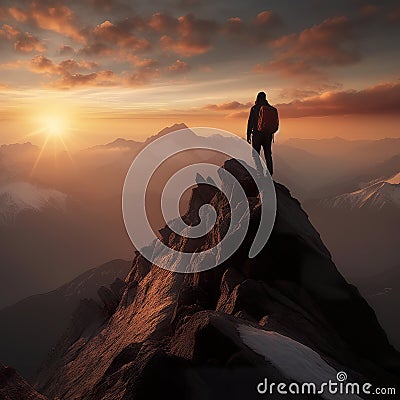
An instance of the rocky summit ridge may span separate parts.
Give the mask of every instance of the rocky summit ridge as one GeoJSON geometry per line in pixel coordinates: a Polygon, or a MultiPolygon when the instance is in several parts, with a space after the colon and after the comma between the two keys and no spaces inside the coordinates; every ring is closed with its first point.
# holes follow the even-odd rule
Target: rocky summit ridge
{"type": "MultiPolygon", "coordinates": [[[[43,365],[36,379],[36,390],[52,399],[244,399],[261,398],[255,387],[265,378],[273,382],[321,382],[327,379],[335,380],[337,371],[346,371],[349,382],[370,383],[377,386],[390,387],[398,385],[400,372],[400,356],[390,344],[373,311],[354,286],[348,284],[335,266],[327,249],[298,202],[283,185],[276,183],[277,209],[276,221],[268,243],[254,259],[248,259],[248,252],[260,221],[260,198],[255,185],[247,171],[235,160],[227,160],[223,167],[238,179],[245,191],[250,210],[250,226],[245,240],[233,256],[217,267],[208,271],[192,274],[173,273],[151,264],[137,252],[131,270],[118,297],[113,296],[107,319],[98,320],[89,303],[82,303],[72,322],[73,327],[66,332],[59,344],[43,365]]],[[[217,221],[209,233],[196,241],[180,237],[167,228],[160,231],[163,242],[172,248],[187,251],[207,247],[218,241],[226,230],[230,213],[229,204],[223,193],[201,181],[193,190],[188,211],[183,217],[189,224],[197,225],[199,208],[207,202],[217,209],[217,221]]],[[[319,395],[314,398],[329,398],[319,395]]]]}

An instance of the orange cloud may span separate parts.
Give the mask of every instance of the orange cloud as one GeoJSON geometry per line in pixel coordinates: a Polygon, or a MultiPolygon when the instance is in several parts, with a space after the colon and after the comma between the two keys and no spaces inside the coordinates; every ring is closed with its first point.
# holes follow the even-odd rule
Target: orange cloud
{"type": "Polygon", "coordinates": [[[15,69],[22,68],[26,66],[26,62],[22,60],[18,60],[9,62],[1,64],[0,65],[0,69],[3,70],[10,70],[15,69]]]}
{"type": "Polygon", "coordinates": [[[47,86],[58,89],[66,90],[68,89],[80,87],[105,86],[113,86],[121,82],[121,78],[116,75],[113,71],[105,70],[85,74],[80,71],[90,71],[94,68],[98,67],[97,63],[84,61],[78,61],[70,59],[65,60],[57,64],[48,58],[43,56],[36,56],[29,63],[28,68],[33,72],[41,74],[58,75],[60,78],[54,81],[49,82],[47,86]]]}
{"type": "Polygon", "coordinates": [[[44,56],[36,56],[30,61],[29,65],[29,69],[34,72],[39,73],[45,73],[57,75],[66,75],[78,72],[79,71],[89,71],[93,69],[98,67],[98,63],[83,61],[78,61],[70,59],[65,60],[57,64],[48,58],[44,56]]]}
{"type": "Polygon", "coordinates": [[[64,45],[60,47],[59,51],[60,55],[74,55],[76,52],[73,47],[66,45],[64,45]]]}
{"type": "Polygon", "coordinates": [[[101,42],[94,42],[92,43],[87,45],[81,49],[77,52],[88,56],[110,56],[115,54],[115,51],[112,46],[106,44],[101,42]]]}
{"type": "Polygon", "coordinates": [[[280,115],[284,118],[297,118],[313,116],[345,115],[358,114],[393,114],[398,115],[400,111],[400,82],[382,84],[359,91],[352,90],[344,91],[328,92],[321,95],[302,100],[297,100],[290,103],[277,105],[280,115]]]}
{"type": "Polygon", "coordinates": [[[168,14],[158,12],[158,13],[153,14],[151,18],[148,23],[148,26],[152,29],[158,32],[166,32],[174,30],[178,25],[179,23],[177,19],[173,17],[168,14]]]}
{"type": "Polygon", "coordinates": [[[46,51],[46,47],[41,43],[41,41],[29,33],[28,32],[23,34],[19,35],[14,43],[14,47],[16,51],[23,52],[30,52],[35,51],[40,52],[44,52],[46,51]]]}
{"type": "Polygon", "coordinates": [[[0,32],[0,37],[3,37],[9,40],[15,39],[21,32],[16,28],[10,25],[6,24],[5,24],[1,27],[0,32]]]}
{"type": "Polygon", "coordinates": [[[334,65],[339,66],[349,65],[360,61],[361,57],[355,46],[352,27],[349,21],[345,16],[326,19],[321,23],[310,28],[304,30],[298,34],[293,34],[284,36],[277,40],[273,41],[270,45],[275,52],[275,57],[273,61],[259,64],[254,67],[254,72],[269,72],[274,71],[284,76],[308,76],[318,74],[323,77],[323,73],[318,69],[321,67],[334,65]]]}
{"type": "Polygon", "coordinates": [[[245,119],[249,117],[249,111],[237,111],[239,112],[234,112],[227,115],[226,116],[225,118],[230,119],[245,119]]]}
{"type": "Polygon", "coordinates": [[[179,55],[186,57],[190,57],[192,56],[206,53],[211,47],[211,44],[207,40],[201,39],[188,38],[178,39],[174,39],[166,35],[161,37],[160,41],[163,48],[167,51],[172,51],[179,55]]]}
{"type": "Polygon", "coordinates": [[[115,25],[108,20],[98,25],[94,28],[93,33],[97,40],[112,44],[117,43],[119,47],[138,51],[146,50],[150,48],[150,42],[145,39],[139,39],[134,36],[130,31],[129,26],[124,27],[124,25],[115,25]]]}
{"type": "Polygon", "coordinates": [[[222,29],[223,33],[234,34],[241,34],[244,30],[245,29],[245,25],[242,19],[238,17],[232,17],[234,18],[229,18],[224,25],[222,29]]]}
{"type": "Polygon", "coordinates": [[[0,30],[0,37],[3,37],[10,41],[14,41],[14,49],[19,52],[30,52],[35,51],[39,52],[43,52],[47,49],[42,42],[37,38],[28,32],[23,33],[18,29],[8,24],[4,24],[0,30]]]}
{"type": "Polygon", "coordinates": [[[118,78],[113,71],[106,70],[87,74],[79,74],[81,73],[73,74],[67,73],[63,75],[61,79],[51,83],[50,87],[51,86],[58,89],[63,89],[65,90],[73,88],[81,87],[104,86],[113,86],[117,84],[118,78]]]}
{"type": "Polygon", "coordinates": [[[237,110],[248,109],[253,104],[249,103],[244,104],[237,101],[231,101],[233,102],[228,102],[220,104],[209,104],[205,106],[204,105],[204,109],[215,111],[224,111],[237,110]]]}
{"type": "Polygon", "coordinates": [[[12,7],[8,9],[10,14],[17,22],[25,22],[30,21],[42,29],[49,30],[56,32],[69,37],[79,42],[85,42],[85,38],[80,31],[75,15],[71,9],[61,3],[54,2],[51,7],[47,4],[36,1],[32,1],[27,11],[17,7],[12,7]]]}
{"type": "Polygon", "coordinates": [[[28,13],[27,13],[20,8],[18,7],[10,7],[8,10],[10,15],[18,22],[26,22],[28,19],[28,13]]]}
{"type": "Polygon", "coordinates": [[[174,20],[165,15],[157,14],[156,17],[156,22],[150,20],[150,27],[157,29],[164,27],[167,29],[167,33],[160,38],[160,42],[164,50],[174,52],[179,55],[188,57],[205,53],[210,50],[212,46],[211,41],[212,37],[217,32],[218,26],[214,21],[202,19],[198,19],[191,14],[180,17],[174,20]]]}
{"type": "Polygon", "coordinates": [[[191,67],[185,62],[178,59],[171,65],[167,67],[168,71],[175,74],[185,73],[189,71],[190,71],[191,67]]]}
{"type": "Polygon", "coordinates": [[[266,26],[269,25],[276,24],[281,22],[280,19],[276,13],[271,10],[261,11],[256,17],[255,22],[258,25],[266,26]]]}
{"type": "Polygon", "coordinates": [[[36,56],[30,61],[29,65],[29,69],[34,72],[39,73],[47,73],[56,74],[58,73],[57,69],[57,65],[53,63],[53,61],[43,56],[36,56]]]}
{"type": "Polygon", "coordinates": [[[131,86],[141,86],[149,82],[153,79],[157,78],[159,76],[160,72],[157,61],[149,59],[144,60],[136,60],[136,65],[137,67],[135,72],[129,75],[125,82],[127,84],[131,86]]]}

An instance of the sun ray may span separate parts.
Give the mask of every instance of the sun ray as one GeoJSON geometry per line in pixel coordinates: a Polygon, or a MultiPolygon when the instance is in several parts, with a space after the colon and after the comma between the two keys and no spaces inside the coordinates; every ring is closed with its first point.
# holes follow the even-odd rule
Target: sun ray
{"type": "Polygon", "coordinates": [[[50,138],[51,137],[47,136],[43,144],[39,154],[32,168],[30,175],[32,176],[39,163],[42,156],[49,140],[50,138]]]}
{"type": "Polygon", "coordinates": [[[64,148],[66,153],[67,153],[68,157],[75,168],[76,165],[71,153],[66,144],[63,138],[60,135],[59,139],[62,144],[64,148]]]}

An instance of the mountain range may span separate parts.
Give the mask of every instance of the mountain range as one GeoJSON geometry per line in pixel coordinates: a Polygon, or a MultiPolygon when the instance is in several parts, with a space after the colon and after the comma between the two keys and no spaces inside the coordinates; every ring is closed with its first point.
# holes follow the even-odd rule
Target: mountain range
{"type": "Polygon", "coordinates": [[[98,267],[90,269],[73,280],[50,292],[27,298],[13,305],[0,310],[0,317],[2,328],[0,332],[0,360],[16,369],[26,378],[32,378],[46,356],[55,345],[68,326],[75,311],[81,302],[88,302],[104,304],[98,294],[100,290],[100,296],[105,289],[100,289],[123,281],[130,269],[131,263],[123,260],[114,260],[98,267]]]}
{"type": "MultiPolygon", "coordinates": [[[[298,202],[283,185],[275,184],[278,208],[275,225],[269,241],[259,255],[252,259],[248,259],[248,251],[257,230],[260,216],[259,198],[248,173],[232,159],[223,166],[239,180],[246,193],[250,211],[250,225],[247,239],[227,261],[212,270],[191,274],[179,274],[154,266],[137,252],[117,306],[105,321],[93,313],[91,305],[83,304],[66,332],[37,375],[35,388],[49,398],[72,399],[175,398],[228,399],[259,398],[256,387],[265,378],[275,382],[322,382],[327,379],[335,380],[338,371],[346,371],[349,381],[391,387],[399,383],[400,356],[390,344],[373,311],[354,286],[348,284],[335,267],[329,252],[298,202]]],[[[190,224],[196,224],[199,208],[207,202],[220,211],[218,221],[209,233],[196,242],[196,248],[204,250],[223,237],[229,217],[229,205],[219,191],[200,182],[192,191],[188,210],[183,218],[190,224]]],[[[182,238],[166,228],[161,232],[163,242],[180,251],[193,249],[192,239],[182,238]]],[[[176,268],[181,260],[177,258],[173,261],[176,268]]]]}
{"type": "Polygon", "coordinates": [[[394,176],[385,180],[379,180],[376,182],[371,182],[363,188],[353,192],[343,194],[327,200],[323,201],[323,205],[327,207],[349,209],[360,209],[364,208],[377,209],[383,209],[393,207],[400,208],[400,172],[394,176]]]}
{"type": "MultiPolygon", "coordinates": [[[[55,169],[53,158],[44,156],[32,172],[40,148],[30,144],[0,146],[0,189],[4,196],[0,202],[0,214],[10,216],[0,221],[0,238],[2,245],[0,260],[0,309],[30,295],[50,291],[75,277],[94,265],[99,265],[111,259],[119,258],[130,259],[135,250],[125,232],[120,206],[121,192],[126,173],[134,157],[146,144],[171,131],[184,128],[185,124],[176,124],[141,142],[120,138],[108,144],[96,146],[72,154],[74,164],[66,154],[60,154],[55,169]]],[[[394,292],[376,297],[380,293],[385,293],[385,284],[373,286],[374,277],[385,273],[389,279],[396,279],[399,241],[397,231],[399,216],[391,199],[399,185],[391,179],[400,171],[399,139],[390,139],[375,141],[353,141],[334,138],[325,140],[300,139],[284,141],[278,140],[273,149],[276,167],[275,181],[285,183],[299,199],[330,250],[341,273],[351,282],[357,286],[375,309],[379,318],[394,344],[399,348],[400,338],[391,311],[396,306],[394,292]],[[360,208],[354,204],[369,205],[360,208]],[[374,303],[375,297],[383,301],[374,303]]],[[[186,155],[168,162],[149,188],[154,199],[149,213],[152,226],[157,231],[165,224],[157,201],[164,181],[174,172],[191,161],[191,155],[186,155]]],[[[209,154],[196,154],[196,158],[219,165],[224,161],[222,157],[209,154]]],[[[183,197],[181,210],[186,211],[191,196],[189,192],[183,197]]]]}

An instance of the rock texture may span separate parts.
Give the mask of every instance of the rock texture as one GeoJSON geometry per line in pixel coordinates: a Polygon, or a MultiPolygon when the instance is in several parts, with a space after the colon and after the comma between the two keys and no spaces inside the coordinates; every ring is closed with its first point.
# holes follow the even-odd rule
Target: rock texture
{"type": "MultiPolygon", "coordinates": [[[[240,180],[246,192],[251,213],[250,229],[245,240],[236,253],[223,264],[211,270],[196,274],[180,274],[164,270],[152,265],[137,253],[120,300],[109,291],[103,291],[101,296],[106,306],[102,313],[95,313],[90,303],[83,306],[73,325],[37,376],[37,389],[51,398],[70,399],[226,399],[260,398],[255,386],[266,377],[272,382],[318,381],[329,376],[334,381],[336,371],[346,371],[351,382],[370,382],[375,385],[391,387],[399,383],[400,357],[390,344],[373,311],[353,286],[349,285],[336,268],[328,251],[300,205],[283,185],[275,184],[278,208],[276,221],[270,240],[257,258],[249,259],[247,254],[258,226],[260,207],[258,194],[249,176],[233,159],[223,165],[240,180]]],[[[160,232],[165,243],[174,248],[182,250],[206,248],[220,239],[229,223],[229,204],[222,194],[201,180],[193,191],[189,209],[184,218],[190,224],[198,224],[198,210],[206,201],[218,209],[216,225],[207,235],[194,241],[177,236],[166,228],[160,232]]]]}
{"type": "Polygon", "coordinates": [[[7,367],[0,364],[0,399],[5,400],[45,400],[46,398],[33,389],[17,372],[14,368],[7,367]]]}

